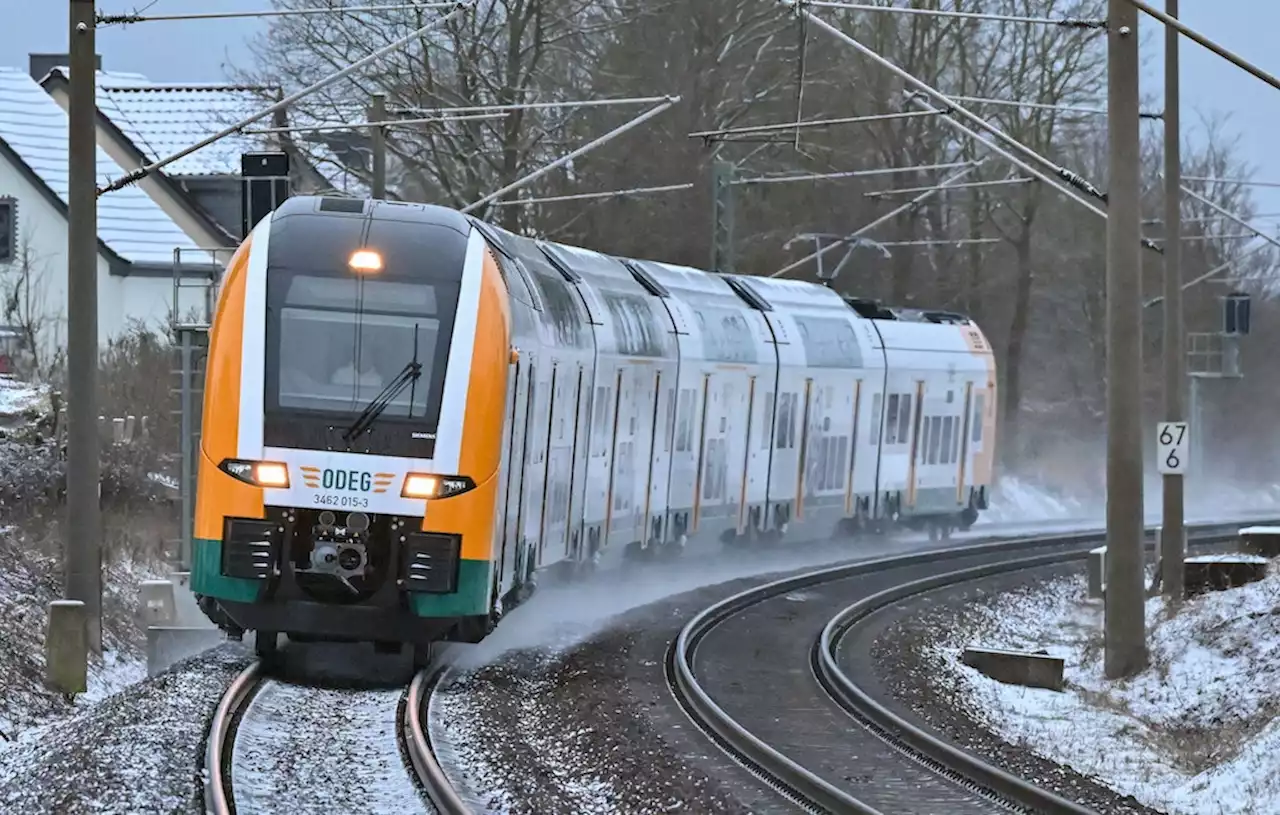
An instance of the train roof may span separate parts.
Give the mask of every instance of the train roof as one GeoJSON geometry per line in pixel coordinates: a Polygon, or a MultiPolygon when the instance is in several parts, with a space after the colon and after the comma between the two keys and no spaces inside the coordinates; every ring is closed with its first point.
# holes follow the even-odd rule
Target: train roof
{"type": "MultiPolygon", "coordinates": [[[[709,291],[722,283],[750,307],[762,311],[773,311],[775,304],[794,303],[797,297],[839,298],[859,316],[868,320],[959,325],[972,323],[967,315],[952,311],[886,306],[875,300],[837,295],[829,288],[813,283],[791,279],[721,274],[651,259],[622,257],[557,242],[530,238],[543,248],[562,275],[571,280],[576,273],[564,261],[577,258],[591,265],[593,271],[607,276],[628,274],[655,296],[670,297],[669,286],[709,291]]],[[[277,216],[318,213],[380,218],[449,228],[465,234],[473,224],[498,251],[510,255],[503,242],[513,234],[495,225],[445,206],[329,196],[292,196],[276,209],[277,216]]]]}

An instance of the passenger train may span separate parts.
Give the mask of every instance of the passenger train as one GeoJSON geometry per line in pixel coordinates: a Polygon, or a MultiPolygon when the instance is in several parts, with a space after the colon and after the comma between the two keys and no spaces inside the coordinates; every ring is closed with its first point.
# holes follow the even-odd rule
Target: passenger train
{"type": "Polygon", "coordinates": [[[943,535],[971,525],[987,505],[995,450],[996,374],[993,353],[977,325],[958,314],[881,307],[805,282],[710,273],[653,261],[622,258],[516,235],[448,208],[328,197],[294,197],[260,222],[240,246],[221,281],[208,355],[191,584],[206,615],[235,636],[253,629],[260,655],[274,654],[280,632],[296,639],[372,642],[383,652],[410,645],[420,654],[440,640],[477,642],[531,592],[536,576],[552,566],[587,567],[612,547],[634,555],[675,554],[690,542],[792,544],[902,525],[943,535]]]}

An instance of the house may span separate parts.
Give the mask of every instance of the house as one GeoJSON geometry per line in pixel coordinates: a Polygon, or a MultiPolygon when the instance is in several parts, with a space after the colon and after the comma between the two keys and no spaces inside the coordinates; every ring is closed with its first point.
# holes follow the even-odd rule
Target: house
{"type": "MultiPolygon", "coordinates": [[[[0,67],[0,295],[0,325],[36,338],[31,350],[42,365],[51,363],[66,342],[67,266],[68,118],[55,99],[24,71],[0,67]]],[[[135,321],[159,330],[166,329],[175,306],[183,312],[204,302],[197,288],[184,289],[188,299],[175,304],[175,250],[182,252],[185,273],[208,277],[213,270],[199,254],[200,241],[136,184],[98,198],[98,334],[101,345],[124,331],[135,321]]],[[[100,148],[97,152],[97,180],[103,184],[124,174],[124,169],[100,148]]]]}

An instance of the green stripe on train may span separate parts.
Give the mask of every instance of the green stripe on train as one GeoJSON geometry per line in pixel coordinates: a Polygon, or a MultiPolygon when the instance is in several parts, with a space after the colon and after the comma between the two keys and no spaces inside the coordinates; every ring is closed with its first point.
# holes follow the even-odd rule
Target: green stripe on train
{"type": "MultiPolygon", "coordinates": [[[[428,594],[414,593],[409,595],[410,608],[417,617],[449,617],[487,614],[489,608],[488,595],[490,584],[490,560],[460,560],[457,592],[449,594],[428,594]]],[[[238,602],[255,602],[258,595],[259,581],[228,577],[220,573],[222,541],[196,538],[193,542],[192,554],[191,589],[195,593],[238,602]]]]}

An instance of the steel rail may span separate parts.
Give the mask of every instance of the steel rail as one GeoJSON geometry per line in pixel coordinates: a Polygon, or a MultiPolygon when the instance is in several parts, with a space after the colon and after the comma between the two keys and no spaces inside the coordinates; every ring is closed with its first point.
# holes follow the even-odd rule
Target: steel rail
{"type": "MultiPolygon", "coordinates": [[[[840,668],[837,655],[840,644],[850,631],[877,612],[904,600],[940,589],[1019,571],[1057,565],[1086,558],[1088,550],[1074,550],[1019,558],[946,572],[893,586],[850,605],[830,620],[813,644],[813,668],[819,681],[837,703],[857,719],[869,725],[884,739],[913,757],[944,773],[972,781],[1019,806],[1054,815],[1088,815],[1092,810],[1029,782],[952,745],[908,721],[877,701],[840,668]]],[[[1201,531],[1187,546],[1205,546],[1223,542],[1236,537],[1237,531],[1228,532],[1215,526],[1201,531]]],[[[1153,549],[1153,542],[1146,542],[1144,548],[1153,549]]]]}
{"type": "Polygon", "coordinates": [[[232,815],[234,808],[230,773],[224,772],[224,765],[230,761],[230,751],[234,741],[233,724],[263,680],[260,661],[255,661],[238,674],[224,693],[214,713],[209,729],[205,751],[204,794],[205,812],[209,815],[232,815]]]}
{"type": "MultiPolygon", "coordinates": [[[[1088,555],[1079,548],[1102,540],[1106,530],[1092,529],[1086,531],[1016,538],[878,558],[830,567],[775,581],[740,592],[701,611],[683,627],[667,651],[666,670],[669,688],[694,725],[769,786],[812,811],[878,814],[877,810],[816,775],[755,736],[720,707],[698,681],[693,664],[696,650],[702,639],[724,621],[757,604],[784,593],[883,570],[1004,552],[1017,553],[1040,548],[1062,547],[1070,550],[1038,557],[1072,559],[1088,555]]],[[[1247,520],[1187,525],[1198,533],[1196,543],[1202,544],[1211,539],[1220,540],[1235,536],[1241,523],[1256,523],[1260,516],[1250,515],[1247,520]]],[[[1153,548],[1156,525],[1148,525],[1145,548],[1153,548]]]]}
{"type": "Polygon", "coordinates": [[[441,815],[471,815],[472,811],[448,780],[436,758],[423,724],[424,712],[423,702],[430,694],[445,672],[444,666],[423,669],[415,675],[408,689],[403,710],[401,726],[405,747],[417,777],[421,782],[432,804],[441,815]]]}

